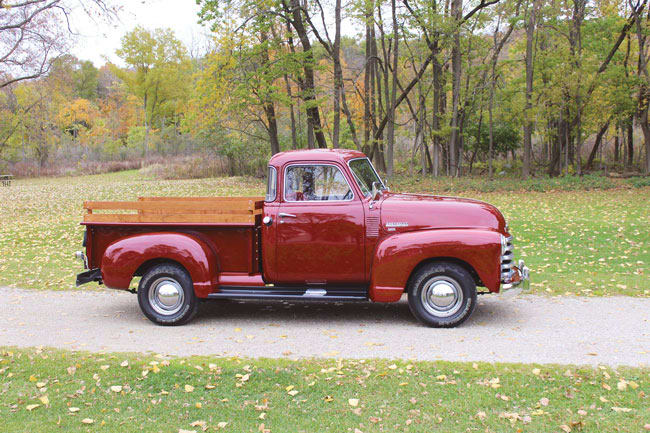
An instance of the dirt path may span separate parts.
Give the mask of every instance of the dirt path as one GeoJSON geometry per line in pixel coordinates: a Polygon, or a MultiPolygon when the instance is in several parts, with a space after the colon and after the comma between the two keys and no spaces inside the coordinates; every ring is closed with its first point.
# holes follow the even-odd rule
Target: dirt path
{"type": "Polygon", "coordinates": [[[57,292],[0,288],[3,300],[0,304],[0,345],[21,346],[49,346],[77,350],[151,352],[175,355],[204,355],[260,357],[295,357],[394,358],[429,360],[595,364],[650,366],[650,299],[625,297],[594,298],[522,296],[514,299],[502,299],[492,296],[481,297],[473,316],[465,325],[455,329],[432,329],[421,326],[412,318],[405,300],[396,304],[348,303],[343,304],[262,302],[210,302],[203,304],[197,317],[191,324],[180,327],[158,327],[146,320],[139,309],[135,295],[110,290],[57,292]]]}

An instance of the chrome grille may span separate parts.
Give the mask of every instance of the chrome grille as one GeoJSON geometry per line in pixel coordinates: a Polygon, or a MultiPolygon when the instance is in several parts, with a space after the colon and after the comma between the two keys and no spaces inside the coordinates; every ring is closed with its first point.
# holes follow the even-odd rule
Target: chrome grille
{"type": "Polygon", "coordinates": [[[512,269],[515,266],[513,250],[514,250],[513,243],[513,236],[506,237],[506,243],[505,247],[502,251],[503,253],[501,257],[501,278],[502,282],[508,280],[509,280],[512,269]]]}

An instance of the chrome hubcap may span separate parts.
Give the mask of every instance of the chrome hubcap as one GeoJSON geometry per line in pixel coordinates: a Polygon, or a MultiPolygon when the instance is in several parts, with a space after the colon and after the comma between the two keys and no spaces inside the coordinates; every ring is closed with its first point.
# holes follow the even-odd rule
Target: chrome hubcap
{"type": "Polygon", "coordinates": [[[448,317],[456,313],[461,307],[464,298],[462,290],[458,282],[451,278],[446,276],[437,276],[427,280],[421,292],[421,300],[423,305],[427,312],[437,317],[448,317]]]}
{"type": "Polygon", "coordinates": [[[184,300],[184,293],[180,284],[175,280],[168,277],[157,279],[153,284],[149,292],[149,301],[152,308],[158,313],[162,315],[172,315],[178,312],[182,307],[184,300]]]}

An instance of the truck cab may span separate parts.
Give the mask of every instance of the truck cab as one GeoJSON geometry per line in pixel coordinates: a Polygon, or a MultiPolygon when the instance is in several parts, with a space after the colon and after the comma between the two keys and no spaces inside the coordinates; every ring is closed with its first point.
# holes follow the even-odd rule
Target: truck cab
{"type": "Polygon", "coordinates": [[[86,254],[79,252],[88,270],[77,277],[77,284],[96,281],[117,289],[129,289],[132,277],[141,276],[137,292],[140,305],[145,315],[155,323],[169,325],[185,323],[195,314],[198,299],[300,299],[307,300],[397,302],[406,294],[411,311],[425,325],[441,327],[455,326],[466,320],[474,310],[477,294],[520,290],[528,284],[528,269],[522,261],[515,265],[512,239],[503,215],[493,206],[480,201],[431,195],[391,193],[363,152],[350,150],[318,149],[278,153],[269,160],[265,198],[142,198],[137,202],[86,202],[85,207],[89,213],[84,217],[86,254]],[[92,211],[124,208],[139,212],[129,216],[98,214],[92,211]]]}

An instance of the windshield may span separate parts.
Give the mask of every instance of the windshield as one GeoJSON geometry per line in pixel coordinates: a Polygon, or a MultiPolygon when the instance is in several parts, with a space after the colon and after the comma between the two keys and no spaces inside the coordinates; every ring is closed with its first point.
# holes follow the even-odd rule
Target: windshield
{"type": "Polygon", "coordinates": [[[363,194],[368,198],[371,194],[373,182],[378,182],[378,188],[383,189],[385,188],[381,180],[371,163],[366,157],[361,159],[356,159],[349,161],[349,165],[356,181],[360,188],[363,194]]]}

